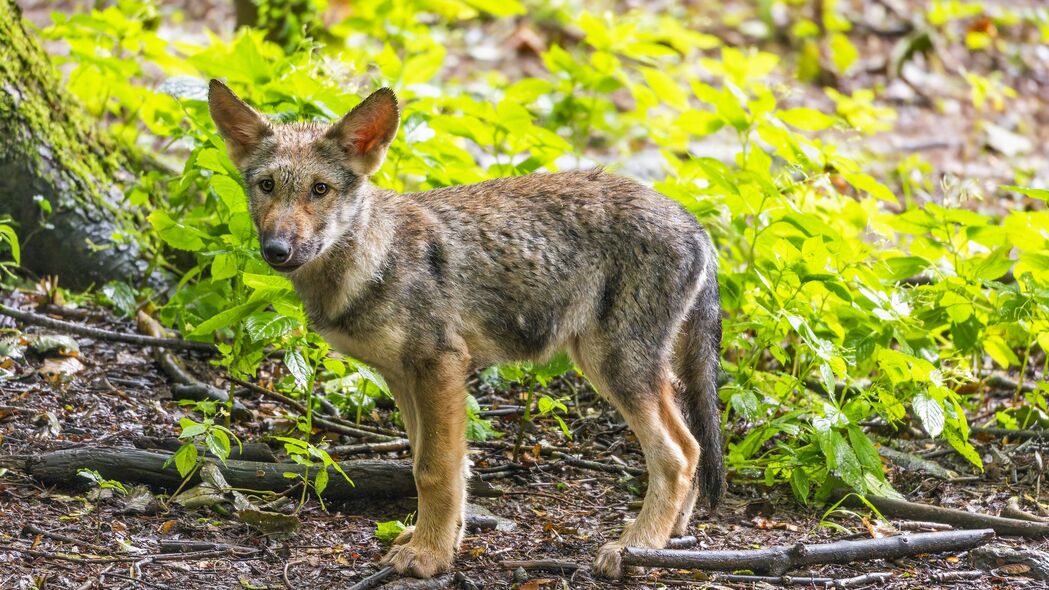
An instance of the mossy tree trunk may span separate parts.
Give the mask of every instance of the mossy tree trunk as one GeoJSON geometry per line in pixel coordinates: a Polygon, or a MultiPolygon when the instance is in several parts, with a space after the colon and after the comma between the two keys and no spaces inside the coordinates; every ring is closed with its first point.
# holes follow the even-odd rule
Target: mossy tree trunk
{"type": "Polygon", "coordinates": [[[37,275],[58,275],[62,285],[78,289],[116,279],[136,282],[146,267],[135,242],[115,243],[112,236],[120,230],[122,194],[116,179],[127,176],[125,156],[107,141],[98,121],[92,121],[63,87],[62,77],[53,67],[36,38],[28,32],[14,0],[0,0],[0,216],[9,215],[16,221],[23,246],[22,265],[37,275]]]}

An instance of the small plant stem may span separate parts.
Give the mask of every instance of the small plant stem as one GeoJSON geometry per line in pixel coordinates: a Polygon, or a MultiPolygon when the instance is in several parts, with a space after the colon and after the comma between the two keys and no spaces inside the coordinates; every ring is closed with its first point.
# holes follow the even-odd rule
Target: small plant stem
{"type": "Polygon", "coordinates": [[[526,426],[531,422],[532,415],[531,410],[535,395],[536,381],[532,379],[530,385],[526,402],[523,414],[519,422],[519,427],[513,451],[513,461],[518,462],[521,447],[523,443],[524,435],[526,426]]]}
{"type": "MultiPolygon", "coordinates": [[[[1017,382],[1017,388],[1014,394],[1013,402],[1015,403],[1019,402],[1022,394],[1026,371],[1029,360],[1032,344],[1033,346],[1033,340],[1025,349],[1024,356],[1021,365],[1019,375],[1017,382]]],[[[1028,426],[1025,419],[1024,427],[1028,426]]],[[[1032,415],[1029,411],[1028,416],[1032,415]]]]}

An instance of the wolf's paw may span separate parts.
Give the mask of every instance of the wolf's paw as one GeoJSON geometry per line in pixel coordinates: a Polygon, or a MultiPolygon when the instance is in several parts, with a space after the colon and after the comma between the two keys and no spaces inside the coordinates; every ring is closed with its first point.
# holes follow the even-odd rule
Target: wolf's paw
{"type": "Polygon", "coordinates": [[[452,556],[451,552],[444,554],[429,548],[422,547],[410,541],[406,543],[393,546],[380,562],[381,565],[393,566],[398,573],[421,578],[430,578],[436,574],[449,570],[452,562],[452,556]]]}
{"type": "Polygon", "coordinates": [[[621,550],[626,546],[619,542],[608,542],[599,548],[594,564],[594,571],[600,576],[611,579],[619,579],[622,575],[621,550]]]}
{"type": "Polygon", "coordinates": [[[393,541],[393,545],[401,545],[409,543],[413,536],[415,530],[415,526],[413,525],[411,526],[407,526],[393,541]]]}

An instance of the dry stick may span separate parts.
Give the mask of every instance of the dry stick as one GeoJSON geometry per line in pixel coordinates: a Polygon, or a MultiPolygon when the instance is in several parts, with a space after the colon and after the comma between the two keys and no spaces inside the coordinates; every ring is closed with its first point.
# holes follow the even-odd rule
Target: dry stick
{"type": "Polygon", "coordinates": [[[714,550],[706,551],[668,550],[627,547],[621,551],[623,565],[728,571],[749,570],[762,574],[781,576],[790,570],[809,565],[834,563],[841,564],[860,560],[893,559],[916,554],[966,550],[986,543],[995,537],[993,529],[923,533],[855,541],[840,541],[827,544],[797,545],[785,545],[755,550],[714,550]]]}
{"type": "Polygon", "coordinates": [[[167,553],[121,557],[83,557],[74,555],[19,548],[11,545],[0,545],[0,551],[9,551],[21,553],[32,557],[86,563],[121,563],[136,562],[144,560],[157,561],[181,561],[229,556],[234,556],[242,559],[261,556],[263,550],[252,550],[256,553],[249,555],[237,555],[229,550],[215,550],[179,553],[167,553]]]}
{"type": "MultiPolygon", "coordinates": [[[[212,386],[199,380],[185,369],[174,355],[168,349],[156,344],[153,348],[153,357],[166,375],[176,383],[172,388],[173,396],[180,399],[211,400],[224,404],[228,403],[229,396],[227,392],[212,386]]],[[[136,319],[139,330],[147,334],[151,338],[158,340],[166,340],[162,336],[165,332],[165,328],[155,319],[144,311],[139,310],[136,319]]],[[[236,420],[248,420],[252,419],[252,414],[239,400],[234,400],[231,417],[236,420]]]]}
{"type": "Polygon", "coordinates": [[[56,540],[84,547],[98,554],[104,554],[109,552],[109,549],[93,543],[85,541],[69,536],[55,532],[44,530],[32,524],[27,524],[22,528],[23,532],[35,535],[42,535],[50,538],[56,540]]]}
{"type": "Polygon", "coordinates": [[[501,562],[501,566],[505,569],[514,570],[521,568],[527,571],[544,571],[554,573],[570,574],[584,566],[573,562],[549,559],[544,560],[505,560],[501,562]]]}
{"type": "Polygon", "coordinates": [[[375,573],[367,577],[350,587],[349,590],[368,590],[377,586],[383,583],[389,578],[396,574],[396,569],[392,566],[387,566],[382,568],[375,573]]]}
{"type": "MultiPolygon", "coordinates": [[[[360,438],[371,438],[387,442],[400,440],[400,437],[370,432],[360,427],[344,424],[342,420],[327,419],[313,414],[312,421],[313,425],[330,431],[360,438]]],[[[231,380],[263,396],[288,406],[292,408],[304,416],[307,412],[306,406],[300,402],[284,395],[244,380],[231,376],[231,380]]]]}
{"type": "Polygon", "coordinates": [[[787,586],[801,585],[834,588],[848,588],[875,583],[884,583],[892,578],[892,573],[876,572],[848,578],[834,578],[797,576],[765,576],[734,574],[720,574],[716,575],[716,581],[754,583],[763,583],[787,586]]]}
{"type": "MultiPolygon", "coordinates": [[[[365,439],[374,439],[387,442],[398,441],[404,438],[404,433],[400,433],[396,430],[382,429],[394,434],[374,433],[375,428],[358,425],[352,425],[343,420],[334,418],[322,418],[315,414],[313,418],[314,426],[343,435],[365,439]]],[[[306,416],[306,405],[300,401],[275,392],[260,385],[231,376],[232,381],[242,386],[247,387],[260,396],[277,401],[296,410],[301,415],[306,416]]]]}
{"type": "Polygon", "coordinates": [[[184,340],[179,338],[160,338],[131,333],[121,333],[51,318],[34,313],[16,309],[0,304],[0,314],[5,315],[26,323],[94,339],[112,341],[147,346],[156,346],[174,349],[193,350],[212,353],[217,352],[217,348],[211,343],[184,340]]]}
{"type": "Polygon", "coordinates": [[[1040,516],[1024,511],[1020,506],[1018,497],[1014,496],[1009,498],[1006,505],[999,514],[1003,517],[1027,521],[1045,523],[1049,523],[1049,518],[1040,516]]]}
{"type": "Polygon", "coordinates": [[[409,443],[407,439],[397,439],[392,441],[372,443],[366,443],[350,445],[338,445],[327,448],[327,452],[333,456],[340,456],[356,454],[393,452],[407,450],[409,449],[409,443]]]}
{"type": "MultiPolygon", "coordinates": [[[[885,516],[929,521],[950,524],[958,528],[977,529],[993,529],[997,534],[1033,538],[1049,536],[1049,523],[1034,522],[975,513],[917,503],[896,499],[867,495],[865,500],[885,516]]],[[[858,507],[864,507],[864,503],[854,496],[850,496],[846,503],[858,507]]],[[[835,491],[835,497],[843,497],[848,491],[839,489],[835,491]]]]}
{"type": "Polygon", "coordinates": [[[969,570],[967,571],[949,571],[932,573],[929,578],[935,582],[941,582],[956,581],[976,579],[984,576],[986,574],[981,570],[969,570]]]}
{"type": "Polygon", "coordinates": [[[1008,437],[1014,439],[1049,439],[1049,430],[1017,430],[993,427],[975,427],[970,430],[975,433],[989,434],[995,436],[1008,437]]]}

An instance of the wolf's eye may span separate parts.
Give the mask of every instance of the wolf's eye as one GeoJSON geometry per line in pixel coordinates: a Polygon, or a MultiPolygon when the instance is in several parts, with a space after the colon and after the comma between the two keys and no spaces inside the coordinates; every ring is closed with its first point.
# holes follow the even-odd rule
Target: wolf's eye
{"type": "Polygon", "coordinates": [[[329,191],[329,186],[325,183],[320,182],[313,185],[312,191],[313,195],[319,197],[324,195],[329,191]]]}
{"type": "Polygon", "coordinates": [[[259,183],[259,187],[265,192],[270,193],[274,188],[274,181],[271,179],[264,179],[259,183]]]}

